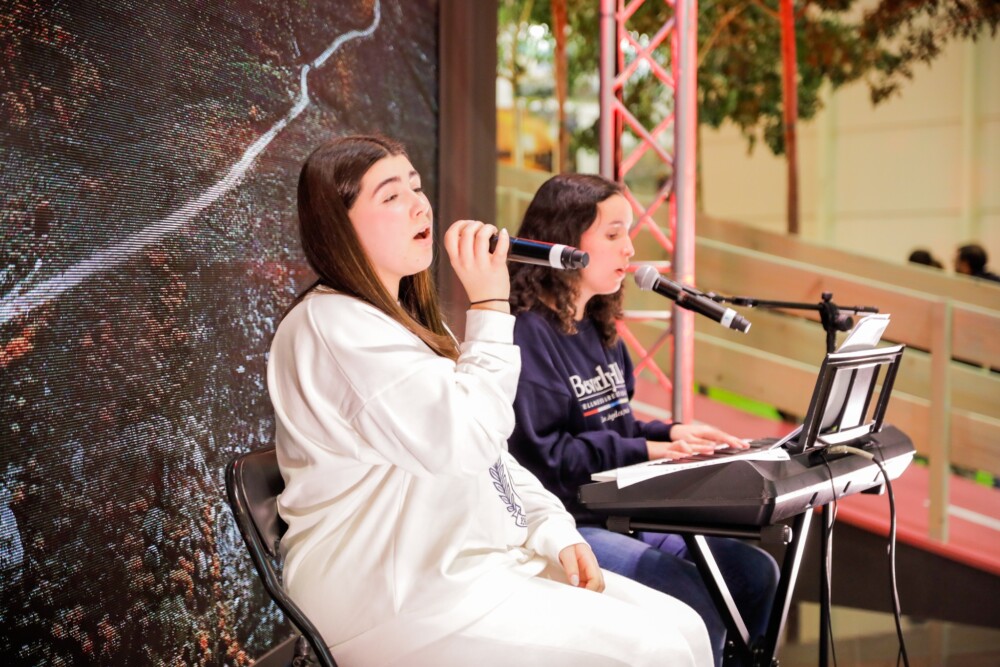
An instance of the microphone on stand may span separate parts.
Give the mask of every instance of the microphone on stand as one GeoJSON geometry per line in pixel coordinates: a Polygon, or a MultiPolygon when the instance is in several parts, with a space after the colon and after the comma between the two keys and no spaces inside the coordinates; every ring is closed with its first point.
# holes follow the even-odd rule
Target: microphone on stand
{"type": "Polygon", "coordinates": [[[642,265],[636,271],[634,275],[635,281],[641,290],[653,291],[672,300],[680,307],[703,315],[719,323],[725,327],[746,333],[750,328],[752,324],[732,309],[722,305],[693,289],[665,278],[660,275],[654,266],[642,265]]]}
{"type": "MultiPolygon", "coordinates": [[[[557,269],[571,270],[585,268],[589,262],[589,257],[587,253],[567,245],[510,237],[510,245],[508,256],[510,261],[546,266],[557,269]]],[[[498,236],[494,234],[490,239],[489,249],[491,253],[495,250],[498,236]]]]}

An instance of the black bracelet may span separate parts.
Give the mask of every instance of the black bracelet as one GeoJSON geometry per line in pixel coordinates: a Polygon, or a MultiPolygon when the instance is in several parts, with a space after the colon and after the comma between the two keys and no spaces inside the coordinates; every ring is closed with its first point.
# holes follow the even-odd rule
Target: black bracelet
{"type": "Polygon", "coordinates": [[[477,305],[490,302],[500,302],[509,303],[509,298],[488,298],[490,299],[485,299],[471,302],[470,305],[477,305]]]}

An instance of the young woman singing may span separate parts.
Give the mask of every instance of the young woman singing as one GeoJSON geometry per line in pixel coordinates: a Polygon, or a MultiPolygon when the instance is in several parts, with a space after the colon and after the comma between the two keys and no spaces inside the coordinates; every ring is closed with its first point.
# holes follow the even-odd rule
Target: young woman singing
{"type": "Polygon", "coordinates": [[[495,253],[488,252],[493,226],[465,220],[449,226],[443,244],[469,299],[465,342],[457,343],[443,322],[429,272],[434,252],[434,220],[418,174],[401,146],[384,138],[355,136],[333,140],[317,149],[305,162],[299,182],[298,205],[303,250],[318,279],[299,299],[279,325],[271,349],[267,379],[275,411],[278,460],[286,484],[278,508],[289,529],[283,539],[285,584],[343,665],[455,666],[704,665],[712,661],[708,635],[698,615],[679,601],[601,569],[562,504],[506,452],[506,440],[514,428],[513,403],[521,358],[513,339],[514,318],[509,314],[508,237],[502,232],[495,253]]]}

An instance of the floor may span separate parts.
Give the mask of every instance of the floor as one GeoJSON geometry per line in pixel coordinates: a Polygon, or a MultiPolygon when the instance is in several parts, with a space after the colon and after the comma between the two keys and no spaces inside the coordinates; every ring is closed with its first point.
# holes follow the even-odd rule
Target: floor
{"type": "MultiPolygon", "coordinates": [[[[1000,629],[958,625],[938,621],[904,618],[901,624],[910,667],[1000,667],[1000,629]]],[[[830,667],[893,667],[897,666],[898,645],[894,621],[891,615],[834,606],[831,615],[836,662],[831,653],[827,663],[830,667]]],[[[796,616],[791,618],[786,641],[778,653],[780,667],[815,667],[820,664],[818,648],[819,606],[813,603],[799,603],[796,616]]]]}

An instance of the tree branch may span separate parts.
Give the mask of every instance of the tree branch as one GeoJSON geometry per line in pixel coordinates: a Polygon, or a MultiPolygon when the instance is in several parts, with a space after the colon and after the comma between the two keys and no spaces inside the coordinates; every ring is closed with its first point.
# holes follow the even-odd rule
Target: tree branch
{"type": "Polygon", "coordinates": [[[713,32],[705,41],[699,50],[697,66],[700,67],[704,56],[710,51],[714,43],[721,33],[724,28],[735,19],[738,14],[741,13],[748,3],[742,2],[725,13],[717,23],[713,32]]]}
{"type": "Polygon", "coordinates": [[[779,11],[773,10],[762,2],[762,0],[752,0],[753,4],[755,5],[768,15],[775,20],[780,22],[780,16],[779,11]]]}

